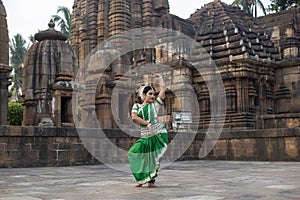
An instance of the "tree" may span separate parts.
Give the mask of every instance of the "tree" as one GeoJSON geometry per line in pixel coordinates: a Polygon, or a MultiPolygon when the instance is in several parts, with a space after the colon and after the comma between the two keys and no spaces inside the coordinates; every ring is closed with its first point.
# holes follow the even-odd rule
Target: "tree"
{"type": "Polygon", "coordinates": [[[28,44],[32,44],[36,42],[36,41],[33,35],[30,35],[28,39],[29,39],[30,43],[28,44]]]}
{"type": "Polygon", "coordinates": [[[10,91],[12,94],[12,99],[13,97],[17,101],[21,99],[22,78],[23,64],[24,59],[28,49],[29,48],[25,46],[26,42],[23,38],[21,34],[17,34],[9,41],[10,57],[10,63],[13,69],[11,74],[12,84],[12,88],[11,86],[10,91]]]}
{"type": "Polygon", "coordinates": [[[56,15],[52,15],[52,20],[56,23],[58,23],[59,28],[60,26],[60,31],[65,34],[68,38],[67,42],[68,41],[69,42],[70,35],[71,29],[71,24],[72,18],[70,10],[66,7],[62,6],[59,6],[57,10],[57,14],[56,15]],[[62,17],[58,14],[62,13],[63,15],[63,17],[62,17]]]}
{"type": "Polygon", "coordinates": [[[21,126],[23,117],[23,108],[22,103],[16,102],[9,102],[8,105],[8,116],[9,124],[15,126],[21,126]]]}
{"type": "Polygon", "coordinates": [[[233,4],[231,5],[238,6],[241,8],[247,13],[252,15],[251,10],[251,5],[249,0],[235,0],[231,3],[233,4]]]}
{"type": "Polygon", "coordinates": [[[259,16],[258,15],[258,8],[260,8],[265,16],[266,14],[266,10],[261,0],[234,0],[232,3],[232,5],[238,6],[242,8],[245,12],[255,17],[259,16]]]}
{"type": "Polygon", "coordinates": [[[268,10],[272,12],[278,12],[289,9],[291,8],[300,6],[300,0],[271,0],[271,4],[268,6],[268,10]]]}

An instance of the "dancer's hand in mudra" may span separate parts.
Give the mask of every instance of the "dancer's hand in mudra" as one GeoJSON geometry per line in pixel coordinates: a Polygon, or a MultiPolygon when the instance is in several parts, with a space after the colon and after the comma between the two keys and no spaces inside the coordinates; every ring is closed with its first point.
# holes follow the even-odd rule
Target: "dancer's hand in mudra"
{"type": "Polygon", "coordinates": [[[150,75],[149,73],[149,77],[156,78],[158,79],[159,87],[160,85],[159,91],[160,91],[158,95],[163,101],[165,98],[165,93],[166,89],[164,81],[162,77],[162,75],[158,74],[151,73],[150,75]]]}

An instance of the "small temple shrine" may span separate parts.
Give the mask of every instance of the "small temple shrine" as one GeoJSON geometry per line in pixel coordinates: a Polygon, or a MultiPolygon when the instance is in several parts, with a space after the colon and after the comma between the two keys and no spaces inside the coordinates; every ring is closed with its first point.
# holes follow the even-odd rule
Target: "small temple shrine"
{"type": "Polygon", "coordinates": [[[78,67],[76,55],[69,44],[66,43],[67,37],[60,32],[54,29],[55,25],[53,21],[50,21],[48,29],[38,33],[34,36],[37,41],[29,49],[25,57],[24,63],[22,89],[24,104],[23,120],[22,125],[25,126],[55,126],[59,127],[64,126],[74,126],[73,120],[72,103],[73,84],[72,83],[78,67]]]}

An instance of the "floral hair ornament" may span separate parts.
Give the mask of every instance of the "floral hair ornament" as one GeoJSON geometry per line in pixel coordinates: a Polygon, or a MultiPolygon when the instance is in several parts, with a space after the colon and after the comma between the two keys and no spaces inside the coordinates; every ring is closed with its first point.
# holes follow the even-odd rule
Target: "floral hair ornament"
{"type": "Polygon", "coordinates": [[[141,86],[139,89],[139,96],[143,101],[145,98],[145,94],[144,96],[143,92],[146,86],[141,86]]]}

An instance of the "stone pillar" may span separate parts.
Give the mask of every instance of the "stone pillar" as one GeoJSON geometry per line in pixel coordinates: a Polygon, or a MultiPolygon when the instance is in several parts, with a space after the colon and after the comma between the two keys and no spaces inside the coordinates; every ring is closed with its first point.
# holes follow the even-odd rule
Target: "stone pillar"
{"type": "Polygon", "coordinates": [[[7,24],[5,7],[3,5],[1,1],[0,2],[0,64],[10,65],[9,64],[9,41],[7,24]]]}
{"type": "Polygon", "coordinates": [[[95,104],[96,108],[96,112],[98,121],[101,128],[112,128],[115,126],[112,113],[111,102],[112,96],[111,98],[112,92],[112,85],[109,85],[108,82],[112,82],[111,78],[109,73],[106,73],[102,74],[97,87],[96,100],[95,104]]]}
{"type": "Polygon", "coordinates": [[[131,13],[131,27],[134,28],[138,28],[142,27],[143,22],[142,15],[142,1],[140,0],[132,0],[131,3],[132,12],[131,13]]]}
{"type": "Polygon", "coordinates": [[[97,45],[98,44],[97,37],[97,24],[98,6],[98,1],[90,1],[90,2],[87,6],[87,20],[88,34],[87,32],[89,39],[89,52],[94,49],[97,45]]]}
{"type": "Polygon", "coordinates": [[[152,19],[153,9],[152,0],[143,0],[143,27],[149,27],[152,25],[151,21],[152,23],[152,19]]]}
{"type": "Polygon", "coordinates": [[[299,57],[299,44],[300,40],[299,37],[297,37],[295,33],[295,29],[292,27],[290,27],[285,30],[285,34],[283,38],[282,44],[283,52],[283,57],[286,58],[294,58],[299,57]]]}
{"type": "Polygon", "coordinates": [[[130,7],[128,0],[111,0],[109,9],[109,13],[108,17],[109,21],[109,35],[112,36],[120,33],[129,29],[130,29],[131,22],[131,18],[130,7]]]}
{"type": "Polygon", "coordinates": [[[9,92],[8,94],[9,76],[10,71],[11,73],[11,68],[7,65],[9,65],[9,41],[7,25],[6,14],[5,8],[1,0],[0,1],[0,97],[1,95],[0,102],[0,125],[6,125],[8,124],[7,117],[8,111],[7,113],[8,107],[8,100],[9,92]]]}
{"type": "Polygon", "coordinates": [[[107,14],[108,10],[108,5],[107,1],[100,1],[98,5],[98,18],[97,25],[98,31],[97,35],[98,39],[98,43],[100,43],[104,41],[108,36],[108,24],[109,24],[107,20],[106,19],[107,14]]]}
{"type": "MultiPolygon", "coordinates": [[[[9,73],[11,72],[11,68],[8,66],[0,63],[0,94],[1,98],[0,103],[0,125],[7,125],[8,123],[7,119],[8,113],[8,95],[9,97],[8,88],[9,84],[10,86],[9,79],[9,73]]],[[[1,45],[0,47],[1,49],[1,45]]]]}

